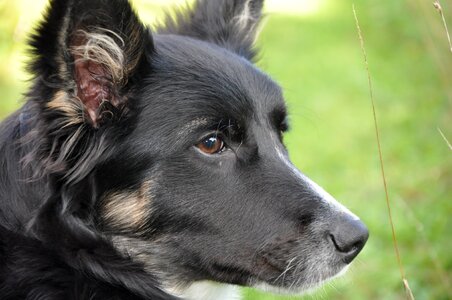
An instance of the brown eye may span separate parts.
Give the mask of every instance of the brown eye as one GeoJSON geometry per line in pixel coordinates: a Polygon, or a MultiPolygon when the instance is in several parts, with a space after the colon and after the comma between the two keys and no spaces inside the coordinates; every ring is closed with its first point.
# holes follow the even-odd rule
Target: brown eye
{"type": "Polygon", "coordinates": [[[223,141],[220,137],[216,136],[209,136],[202,141],[196,145],[201,151],[207,154],[214,154],[219,153],[223,151],[225,146],[223,141]]]}

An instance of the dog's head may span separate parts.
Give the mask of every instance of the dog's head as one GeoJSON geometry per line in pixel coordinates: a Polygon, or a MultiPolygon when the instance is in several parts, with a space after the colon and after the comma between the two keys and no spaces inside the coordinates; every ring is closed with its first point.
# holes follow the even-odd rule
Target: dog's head
{"type": "Polygon", "coordinates": [[[41,112],[37,129],[42,140],[35,153],[49,174],[56,174],[66,196],[60,209],[82,220],[90,229],[100,232],[125,255],[138,262],[167,285],[189,284],[200,279],[244,285],[266,285],[291,291],[301,291],[317,285],[341,272],[358,254],[367,240],[368,232],[361,221],[292,165],[282,140],[287,127],[287,114],[280,87],[268,76],[252,64],[256,53],[253,45],[263,5],[262,0],[199,0],[187,11],[176,13],[153,33],[141,24],[126,0],[52,0],[45,20],[32,40],[36,58],[30,69],[37,75],[32,95],[41,112]]]}

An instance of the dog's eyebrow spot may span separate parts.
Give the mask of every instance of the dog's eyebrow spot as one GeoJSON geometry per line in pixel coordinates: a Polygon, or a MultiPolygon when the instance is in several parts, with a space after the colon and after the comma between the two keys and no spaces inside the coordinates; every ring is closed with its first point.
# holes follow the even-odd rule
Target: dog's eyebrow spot
{"type": "Polygon", "coordinates": [[[198,118],[191,121],[186,124],[179,130],[178,135],[180,137],[188,135],[200,127],[208,125],[209,122],[207,118],[198,118]]]}
{"type": "Polygon", "coordinates": [[[155,181],[151,179],[143,182],[138,190],[130,191],[115,192],[105,195],[102,200],[101,217],[103,224],[109,228],[136,232],[141,230],[145,226],[150,214],[152,205],[152,188],[156,185],[155,181]]]}

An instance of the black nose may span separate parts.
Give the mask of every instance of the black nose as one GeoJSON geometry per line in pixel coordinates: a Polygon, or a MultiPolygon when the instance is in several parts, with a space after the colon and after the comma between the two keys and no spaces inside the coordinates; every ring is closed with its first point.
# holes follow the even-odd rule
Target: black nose
{"type": "Polygon", "coordinates": [[[340,255],[345,263],[349,263],[357,256],[364,246],[368,238],[369,234],[367,229],[363,222],[359,221],[361,220],[353,219],[348,216],[342,216],[340,220],[334,223],[334,228],[331,232],[330,237],[337,251],[340,255]]]}

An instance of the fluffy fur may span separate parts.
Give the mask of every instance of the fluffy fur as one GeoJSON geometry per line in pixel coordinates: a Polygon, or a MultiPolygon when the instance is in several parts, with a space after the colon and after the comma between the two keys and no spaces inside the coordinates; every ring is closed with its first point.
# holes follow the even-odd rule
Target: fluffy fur
{"type": "Polygon", "coordinates": [[[281,91],[276,83],[252,64],[258,52],[253,45],[262,14],[263,0],[197,0],[192,7],[172,13],[152,32],[142,24],[127,0],[51,0],[43,20],[30,39],[33,59],[28,68],[34,77],[25,105],[0,124],[0,294],[3,299],[174,299],[178,297],[215,299],[210,282],[252,286],[268,286],[288,292],[300,292],[318,285],[342,271],[361,250],[368,237],[367,229],[357,218],[292,165],[282,142],[282,136],[287,127],[286,110],[281,91]]]}

